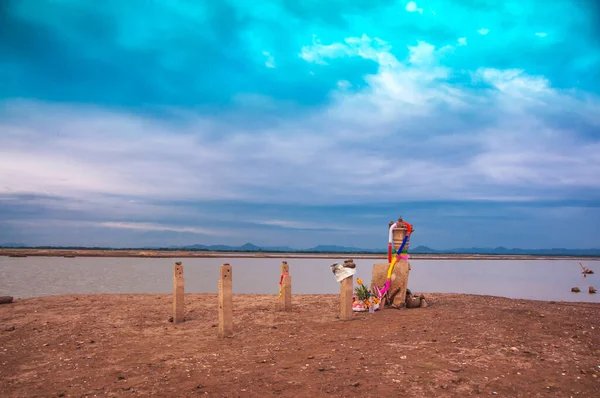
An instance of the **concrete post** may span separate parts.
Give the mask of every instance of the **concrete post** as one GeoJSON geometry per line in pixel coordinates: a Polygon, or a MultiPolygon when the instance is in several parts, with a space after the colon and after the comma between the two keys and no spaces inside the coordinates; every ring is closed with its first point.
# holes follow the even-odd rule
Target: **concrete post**
{"type": "Polygon", "coordinates": [[[281,265],[281,281],[280,279],[281,286],[280,290],[279,301],[280,309],[284,311],[292,311],[292,302],[291,304],[292,296],[292,279],[290,274],[289,276],[289,266],[286,261],[283,261],[281,265]]]}
{"type": "Polygon", "coordinates": [[[349,276],[341,281],[340,286],[340,320],[348,320],[352,319],[353,313],[352,307],[353,301],[353,276],[349,276]]]}
{"type": "Polygon", "coordinates": [[[223,264],[220,269],[220,279],[218,283],[219,317],[219,337],[223,338],[226,337],[231,337],[233,334],[233,310],[232,287],[232,267],[228,264],[223,264]]]}
{"type": "Polygon", "coordinates": [[[181,262],[177,262],[174,267],[174,281],[173,304],[173,323],[178,323],[183,322],[184,318],[184,287],[183,266],[181,262]]]}

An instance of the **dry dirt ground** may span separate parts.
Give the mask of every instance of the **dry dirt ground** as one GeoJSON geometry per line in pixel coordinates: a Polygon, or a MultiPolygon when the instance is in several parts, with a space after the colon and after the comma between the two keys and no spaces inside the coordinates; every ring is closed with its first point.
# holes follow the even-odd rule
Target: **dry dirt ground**
{"type": "Polygon", "coordinates": [[[186,323],[169,323],[171,295],[98,295],[60,296],[17,300],[14,304],[0,305],[0,397],[57,397],[114,396],[193,397],[197,396],[232,397],[408,396],[414,397],[459,396],[552,397],[600,397],[600,304],[541,302],[466,295],[428,295],[430,308],[394,310],[389,309],[373,314],[355,312],[353,321],[338,321],[338,296],[294,296],[294,311],[286,313],[275,310],[275,296],[234,295],[234,338],[222,339],[217,338],[217,295],[188,294],[186,298],[186,323]]]}

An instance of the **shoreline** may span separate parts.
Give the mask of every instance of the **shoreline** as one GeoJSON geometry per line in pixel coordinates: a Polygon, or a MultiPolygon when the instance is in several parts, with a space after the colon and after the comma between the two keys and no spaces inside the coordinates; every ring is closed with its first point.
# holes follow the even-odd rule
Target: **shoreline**
{"type": "MultiPolygon", "coordinates": [[[[343,258],[364,259],[387,259],[387,254],[351,253],[323,253],[269,252],[265,253],[247,252],[190,251],[184,250],[163,251],[157,250],[138,250],[116,249],[112,250],[92,249],[42,249],[20,248],[0,248],[0,256],[5,256],[13,258],[32,257],[64,257],[68,258],[83,257],[152,258],[267,258],[316,259],[339,259],[343,258]]],[[[596,261],[600,260],[600,256],[546,255],[511,255],[489,254],[413,254],[409,253],[412,260],[565,260],[596,261]]]]}
{"type": "Polygon", "coordinates": [[[416,397],[449,396],[600,396],[600,304],[549,302],[458,294],[425,294],[430,307],[403,310],[385,309],[374,314],[354,313],[351,321],[339,321],[339,295],[293,295],[291,312],[277,311],[277,295],[233,295],[233,338],[218,339],[218,294],[185,294],[184,322],[176,324],[167,321],[172,312],[173,294],[116,294],[64,295],[22,299],[0,307],[0,390],[8,396],[148,396],[164,397],[205,395],[214,396],[407,396],[416,397]]]}
{"type": "MultiPolygon", "coordinates": [[[[130,293],[122,292],[117,293],[109,292],[104,293],[93,292],[89,293],[66,293],[46,294],[34,296],[25,296],[23,297],[7,295],[7,297],[12,297],[13,301],[9,304],[4,304],[0,305],[0,309],[4,306],[5,308],[15,303],[37,300],[50,300],[54,299],[67,301],[73,298],[77,300],[88,297],[107,299],[125,297],[131,298],[135,297],[142,298],[153,296],[158,296],[167,297],[170,301],[174,294],[170,292],[151,292],[147,293],[143,292],[134,292],[130,293]]],[[[574,301],[521,298],[487,294],[467,293],[449,293],[418,291],[416,295],[422,294],[426,297],[434,297],[437,299],[445,297],[453,297],[468,298],[486,300],[507,300],[513,302],[557,305],[594,308],[600,310],[600,302],[588,301],[574,301]]],[[[329,299],[334,300],[334,306],[337,311],[340,293],[293,293],[292,297],[301,301],[312,299],[329,299]]],[[[242,300],[258,298],[272,299],[275,307],[277,294],[273,293],[231,293],[235,300],[242,300]]],[[[215,302],[217,301],[217,293],[209,292],[184,292],[185,297],[202,297],[215,296],[215,302]]],[[[414,308],[403,308],[399,309],[389,309],[392,311],[397,311],[414,310],[414,308]]]]}

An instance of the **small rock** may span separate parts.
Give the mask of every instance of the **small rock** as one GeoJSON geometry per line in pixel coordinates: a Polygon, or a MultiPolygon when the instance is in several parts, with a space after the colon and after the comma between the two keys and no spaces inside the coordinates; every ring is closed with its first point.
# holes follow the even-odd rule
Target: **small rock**
{"type": "Polygon", "coordinates": [[[361,384],[359,382],[355,382],[351,385],[354,387],[357,387],[361,384]]]}
{"type": "Polygon", "coordinates": [[[217,324],[212,324],[211,326],[212,328],[216,328],[217,326],[217,324]]]}
{"type": "Polygon", "coordinates": [[[325,368],[321,367],[318,367],[317,370],[322,372],[325,371],[325,368]]]}
{"type": "Polygon", "coordinates": [[[408,356],[404,355],[399,357],[401,358],[399,359],[403,359],[403,360],[408,358],[406,357],[408,356]]]}
{"type": "Polygon", "coordinates": [[[173,316],[171,316],[168,318],[168,322],[173,322],[173,316]]]}
{"type": "Polygon", "coordinates": [[[492,392],[492,395],[498,395],[498,393],[496,392],[492,392]]]}
{"type": "Polygon", "coordinates": [[[278,326],[274,325],[270,328],[274,329],[278,329],[278,326]]]}
{"type": "Polygon", "coordinates": [[[117,379],[120,380],[126,380],[126,377],[121,375],[122,376],[118,376],[117,379]]]}
{"type": "Polygon", "coordinates": [[[3,329],[6,331],[13,331],[15,330],[15,326],[13,325],[9,326],[7,326],[3,329]]]}
{"type": "Polygon", "coordinates": [[[312,355],[310,355],[306,358],[310,359],[314,359],[315,357],[312,355]]]}
{"type": "Polygon", "coordinates": [[[198,384],[196,387],[196,389],[201,389],[205,387],[201,384],[198,384]]]}
{"type": "Polygon", "coordinates": [[[510,350],[514,352],[518,352],[519,351],[517,347],[511,347],[510,350]]]}

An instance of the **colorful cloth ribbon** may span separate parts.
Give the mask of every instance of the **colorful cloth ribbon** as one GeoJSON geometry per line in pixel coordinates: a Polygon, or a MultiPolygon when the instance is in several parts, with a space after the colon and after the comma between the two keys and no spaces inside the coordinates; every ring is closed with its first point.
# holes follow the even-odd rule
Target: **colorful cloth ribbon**
{"type": "Polygon", "coordinates": [[[289,274],[287,273],[283,274],[281,274],[279,284],[279,293],[278,298],[281,298],[282,294],[282,285],[283,279],[285,276],[289,276],[289,274]]]}

